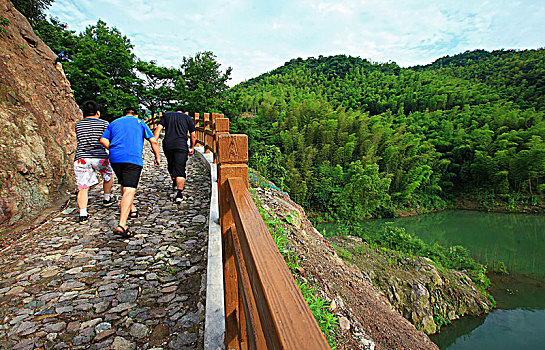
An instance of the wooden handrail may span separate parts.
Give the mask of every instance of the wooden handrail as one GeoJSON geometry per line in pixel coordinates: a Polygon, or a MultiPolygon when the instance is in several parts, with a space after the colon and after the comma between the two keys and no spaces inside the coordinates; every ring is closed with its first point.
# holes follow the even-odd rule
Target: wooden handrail
{"type": "Polygon", "coordinates": [[[153,132],[157,126],[158,123],[161,118],[163,113],[161,112],[160,111],[158,115],[154,114],[151,115],[146,119],[144,121],[149,127],[152,131],[153,132]]]}
{"type": "Polygon", "coordinates": [[[224,262],[224,276],[226,315],[226,344],[228,349],[326,349],[330,348],[314,318],[258,211],[248,190],[248,139],[246,135],[221,134],[217,136],[218,179],[220,222],[222,231],[224,262]]]}
{"type": "Polygon", "coordinates": [[[214,123],[215,133],[215,160],[218,164],[218,193],[223,246],[226,328],[225,346],[229,349],[330,349],[325,338],[282,257],[248,190],[248,136],[228,134],[229,127],[228,118],[216,118],[214,123]]]}
{"type": "MultiPolygon", "coordinates": [[[[230,205],[236,225],[236,233],[240,246],[235,249],[241,249],[242,260],[241,264],[245,264],[247,275],[253,296],[242,295],[246,299],[254,298],[260,323],[263,331],[266,347],[258,346],[253,349],[329,349],[327,342],[293,278],[267,228],[261,217],[245,184],[241,178],[231,178],[227,180],[232,200],[230,205]]],[[[255,336],[255,345],[259,344],[260,338],[255,336]]],[[[248,293],[247,288],[243,288],[242,294],[248,293]]]]}
{"type": "Polygon", "coordinates": [[[210,145],[211,143],[211,127],[210,114],[208,113],[204,113],[204,134],[203,139],[204,143],[205,153],[210,153],[211,149],[210,145]]]}

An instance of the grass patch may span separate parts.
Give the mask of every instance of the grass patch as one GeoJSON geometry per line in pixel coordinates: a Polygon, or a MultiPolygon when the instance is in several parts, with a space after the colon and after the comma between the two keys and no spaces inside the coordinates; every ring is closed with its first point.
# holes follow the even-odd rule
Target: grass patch
{"type": "Polygon", "coordinates": [[[0,33],[2,32],[6,32],[6,31],[5,27],[9,25],[11,22],[6,18],[2,16],[0,16],[0,33]]]}

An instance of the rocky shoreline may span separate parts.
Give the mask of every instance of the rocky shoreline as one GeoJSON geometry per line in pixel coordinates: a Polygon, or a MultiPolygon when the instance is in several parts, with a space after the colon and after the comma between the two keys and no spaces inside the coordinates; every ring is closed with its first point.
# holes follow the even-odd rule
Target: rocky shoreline
{"type": "Polygon", "coordinates": [[[371,247],[359,237],[331,237],[327,239],[334,245],[341,256],[358,267],[388,299],[395,309],[418,328],[428,334],[436,333],[445,324],[464,316],[478,316],[489,312],[493,307],[490,301],[476,287],[474,282],[465,273],[440,267],[427,258],[410,256],[386,249],[371,247]]]}

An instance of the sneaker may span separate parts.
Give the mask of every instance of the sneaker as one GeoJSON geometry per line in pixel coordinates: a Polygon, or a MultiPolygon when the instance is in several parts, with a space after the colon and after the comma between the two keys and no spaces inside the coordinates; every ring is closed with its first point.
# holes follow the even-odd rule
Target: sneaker
{"type": "Polygon", "coordinates": [[[176,205],[177,204],[178,204],[182,203],[183,199],[183,194],[180,190],[180,192],[178,192],[175,198],[176,205]]]}
{"type": "Polygon", "coordinates": [[[78,221],[79,224],[83,224],[87,222],[88,220],[88,215],[84,215],[86,216],[79,216],[77,221],[78,221]]]}
{"type": "Polygon", "coordinates": [[[116,197],[111,195],[109,200],[105,200],[104,198],[103,203],[103,207],[109,207],[115,203],[116,201],[116,197]]]}

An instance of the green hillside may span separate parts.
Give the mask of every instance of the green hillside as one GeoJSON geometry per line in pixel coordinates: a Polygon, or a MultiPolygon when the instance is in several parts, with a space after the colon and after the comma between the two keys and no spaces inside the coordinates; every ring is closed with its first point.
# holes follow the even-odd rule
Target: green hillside
{"type": "Polygon", "coordinates": [[[240,114],[254,116],[234,118],[233,129],[250,134],[250,164],[281,186],[307,208],[333,219],[349,219],[391,215],[394,209],[413,208],[442,208],[451,200],[462,195],[495,195],[500,198],[529,200],[531,204],[542,203],[545,187],[545,49],[520,51],[474,51],[440,59],[429,65],[404,69],[393,63],[373,63],[363,59],[343,55],[292,60],[275,70],[238,85],[231,90],[230,97],[240,114]]]}

